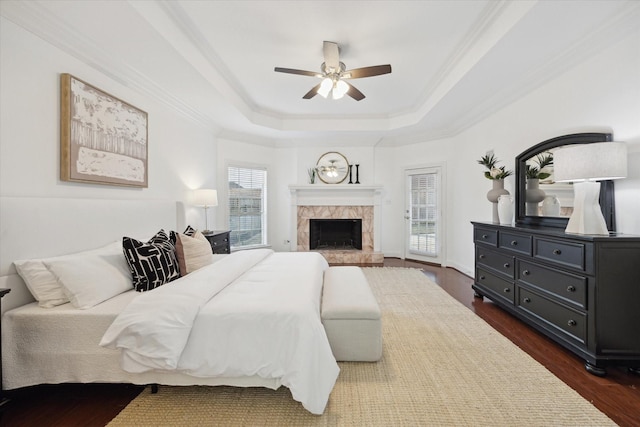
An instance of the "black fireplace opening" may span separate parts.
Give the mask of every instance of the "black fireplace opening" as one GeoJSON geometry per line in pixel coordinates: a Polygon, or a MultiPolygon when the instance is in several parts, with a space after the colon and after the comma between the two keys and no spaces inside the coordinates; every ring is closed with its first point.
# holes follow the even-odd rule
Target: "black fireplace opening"
{"type": "Polygon", "coordinates": [[[362,250],[362,219],[309,219],[310,235],[310,250],[318,249],[341,249],[339,250],[353,249],[362,250]]]}

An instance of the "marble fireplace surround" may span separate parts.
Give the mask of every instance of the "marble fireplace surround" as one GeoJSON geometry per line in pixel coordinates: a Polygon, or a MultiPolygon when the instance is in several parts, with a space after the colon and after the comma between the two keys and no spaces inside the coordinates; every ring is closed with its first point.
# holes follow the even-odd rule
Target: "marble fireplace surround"
{"type": "Polygon", "coordinates": [[[362,250],[325,250],[319,251],[331,264],[350,263],[382,263],[384,257],[380,250],[380,244],[379,240],[381,221],[381,198],[382,186],[348,185],[315,184],[311,185],[291,185],[291,218],[297,218],[291,229],[291,251],[309,251],[309,219],[347,219],[358,218],[362,219],[363,243],[362,250]]]}

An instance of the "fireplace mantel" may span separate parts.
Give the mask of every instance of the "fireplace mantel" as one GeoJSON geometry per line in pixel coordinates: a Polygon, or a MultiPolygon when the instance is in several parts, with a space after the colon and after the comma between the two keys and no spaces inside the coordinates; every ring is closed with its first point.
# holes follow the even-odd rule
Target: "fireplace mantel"
{"type": "Polygon", "coordinates": [[[383,185],[337,184],[309,184],[307,185],[290,185],[291,199],[291,216],[292,220],[291,237],[291,250],[299,250],[297,241],[298,227],[297,221],[298,215],[298,206],[341,206],[345,207],[372,206],[373,210],[373,251],[380,252],[381,218],[381,204],[383,185]]]}
{"type": "Polygon", "coordinates": [[[356,184],[312,184],[310,185],[290,185],[291,201],[293,206],[321,206],[325,205],[340,206],[372,206],[379,205],[383,186],[379,185],[368,186],[356,184]]]}

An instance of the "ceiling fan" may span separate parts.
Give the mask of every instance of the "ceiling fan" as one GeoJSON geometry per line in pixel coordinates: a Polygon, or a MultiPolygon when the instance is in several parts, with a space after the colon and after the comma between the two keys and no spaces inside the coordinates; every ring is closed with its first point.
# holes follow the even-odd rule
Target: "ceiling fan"
{"type": "Polygon", "coordinates": [[[303,99],[312,99],[317,93],[326,98],[331,93],[333,99],[340,99],[346,94],[358,101],[364,99],[365,95],[351,84],[345,81],[347,79],[352,79],[369,77],[391,73],[391,66],[388,64],[346,70],[345,64],[339,60],[339,49],[338,44],[334,42],[324,41],[323,46],[324,61],[321,65],[321,73],[309,71],[287,68],[275,67],[274,71],[278,72],[315,77],[322,79],[320,83],[315,86],[303,96],[303,99]]]}

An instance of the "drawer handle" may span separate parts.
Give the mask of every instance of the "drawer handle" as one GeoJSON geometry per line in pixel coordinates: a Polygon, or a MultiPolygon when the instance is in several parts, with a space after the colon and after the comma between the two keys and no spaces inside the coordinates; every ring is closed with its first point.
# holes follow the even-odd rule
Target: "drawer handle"
{"type": "Polygon", "coordinates": [[[576,290],[575,286],[571,285],[567,287],[567,291],[570,292],[575,292],[576,290]]]}
{"type": "Polygon", "coordinates": [[[485,255],[484,254],[480,254],[479,257],[479,259],[484,259],[485,257],[485,255]]]}
{"type": "Polygon", "coordinates": [[[559,249],[554,249],[553,252],[553,254],[558,255],[559,255],[563,252],[559,249]]]}
{"type": "Polygon", "coordinates": [[[512,240],[510,244],[513,246],[517,246],[518,242],[516,240],[512,240]]]}
{"type": "Polygon", "coordinates": [[[485,276],[482,275],[478,278],[481,280],[485,280],[485,276]]]}
{"type": "Polygon", "coordinates": [[[511,289],[507,287],[506,289],[505,287],[503,291],[506,293],[508,293],[512,290],[511,289]]]}
{"type": "Polygon", "coordinates": [[[482,237],[483,239],[487,239],[489,236],[487,234],[483,234],[482,237]]]}
{"type": "Polygon", "coordinates": [[[531,299],[527,297],[526,297],[522,300],[526,303],[530,303],[531,301],[531,299]]]}
{"type": "Polygon", "coordinates": [[[523,276],[527,276],[531,274],[530,273],[529,270],[524,270],[522,273],[523,276]]]}
{"type": "Polygon", "coordinates": [[[576,326],[577,324],[577,322],[575,320],[571,319],[567,322],[568,326],[576,326]]]}
{"type": "Polygon", "coordinates": [[[509,268],[510,266],[510,264],[509,263],[505,263],[504,266],[504,268],[509,268]]]}

